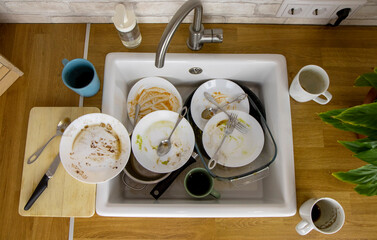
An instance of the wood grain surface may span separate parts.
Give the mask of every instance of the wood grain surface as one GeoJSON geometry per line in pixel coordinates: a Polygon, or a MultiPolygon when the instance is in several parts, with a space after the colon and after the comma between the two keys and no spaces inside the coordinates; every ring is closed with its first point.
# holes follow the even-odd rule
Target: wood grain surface
{"type": "Polygon", "coordinates": [[[61,136],[55,137],[43,151],[37,160],[31,164],[27,163],[28,159],[33,153],[47,142],[56,132],[56,125],[63,119],[68,118],[72,121],[85,114],[101,112],[98,108],[92,107],[36,107],[31,110],[29,119],[22,176],[19,210],[20,215],[25,216],[64,217],[90,217],[94,215],[95,209],[95,203],[96,185],[83,183],[71,177],[60,163],[54,175],[48,183],[48,187],[42,194],[28,211],[23,210],[25,205],[34,191],[36,187],[59,152],[59,145],[61,136]]]}
{"type": "MultiPolygon", "coordinates": [[[[336,141],[356,139],[354,134],[338,130],[321,122],[317,113],[336,108],[343,108],[360,104],[369,89],[353,86],[353,82],[359,74],[370,71],[377,65],[377,27],[344,27],[269,25],[233,24],[205,24],[208,28],[219,27],[224,29],[224,42],[220,44],[206,44],[199,53],[268,53],[283,54],[287,60],[289,83],[303,65],[314,64],[324,67],[330,78],[329,90],[334,96],[329,104],[323,106],[313,102],[299,103],[291,99],[297,199],[298,206],[308,199],[314,197],[331,197],[340,202],[344,208],[346,215],[345,226],[336,235],[324,235],[314,231],[303,237],[297,234],[294,228],[300,220],[299,214],[286,218],[210,218],[206,219],[150,218],[109,218],[96,215],[90,218],[75,218],[75,226],[74,239],[82,240],[109,239],[304,239],[377,239],[377,198],[361,196],[353,191],[353,185],[341,182],[330,175],[335,171],[344,171],[362,166],[363,162],[353,157],[351,153],[336,141]]],[[[50,58],[67,54],[81,56],[81,43],[85,28],[81,25],[0,25],[0,30],[7,32],[7,40],[0,36],[0,52],[24,71],[26,76],[19,79],[0,99],[0,111],[2,118],[0,122],[1,189],[5,189],[1,201],[1,239],[67,239],[68,221],[57,218],[24,218],[17,215],[17,200],[20,188],[23,156],[26,136],[27,116],[31,106],[44,105],[33,94],[38,93],[45,106],[68,105],[77,106],[76,99],[71,99],[69,89],[60,88],[64,92],[57,96],[46,89],[46,75],[57,79],[61,71],[50,58]],[[42,58],[42,52],[47,55],[47,59],[43,59],[44,68],[40,67],[35,57],[31,61],[29,56],[23,53],[24,48],[17,49],[11,41],[25,41],[22,46],[34,44],[35,48],[27,50],[42,58]],[[52,33],[58,28],[57,34],[68,42],[76,41],[77,46],[51,49],[52,33]],[[38,72],[30,79],[30,69],[39,68],[38,72]],[[25,39],[22,30],[26,29],[30,32],[25,39]],[[4,47],[3,42],[14,46],[10,49],[4,47]],[[24,91],[22,83],[27,84],[28,89],[24,91]],[[29,70],[25,70],[26,61],[30,66],[29,70]],[[14,102],[13,107],[9,107],[9,102],[14,102]],[[18,221],[22,227],[14,226],[18,221]],[[38,89],[32,89],[31,84],[38,89]]],[[[91,29],[88,59],[95,65],[99,77],[103,80],[105,56],[110,52],[155,52],[160,38],[166,24],[140,24],[143,41],[137,49],[129,50],[123,47],[112,24],[92,24],[91,29]]],[[[168,52],[191,53],[186,44],[188,24],[183,24],[178,30],[173,38],[168,52]]],[[[101,92],[95,96],[84,100],[84,106],[101,107],[101,92]]]]}
{"type": "Polygon", "coordinates": [[[69,218],[33,217],[23,217],[19,215],[18,210],[22,173],[29,113],[33,107],[51,106],[78,106],[79,96],[65,86],[61,79],[62,65],[60,61],[64,58],[71,59],[83,56],[85,32],[85,24],[0,24],[0,53],[16,66],[23,70],[24,74],[0,97],[0,187],[1,191],[0,204],[0,239],[68,239],[69,218]]]}
{"type": "Polygon", "coordinates": [[[15,66],[0,54],[0,96],[16,81],[19,77],[23,75],[23,72],[21,71],[15,66]]]}

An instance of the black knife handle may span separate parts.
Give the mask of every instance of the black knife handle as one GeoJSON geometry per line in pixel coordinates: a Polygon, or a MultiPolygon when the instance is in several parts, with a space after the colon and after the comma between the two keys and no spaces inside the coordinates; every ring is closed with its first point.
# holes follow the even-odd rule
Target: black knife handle
{"type": "Polygon", "coordinates": [[[157,200],[170,186],[183,170],[184,170],[190,165],[196,162],[196,161],[193,157],[189,157],[191,158],[180,168],[172,172],[167,178],[156,184],[156,186],[151,190],[150,194],[157,200]]]}
{"type": "Polygon", "coordinates": [[[30,209],[34,203],[47,187],[48,185],[48,183],[49,177],[45,174],[37,186],[30,198],[26,205],[25,204],[24,210],[26,211],[30,209]]]}

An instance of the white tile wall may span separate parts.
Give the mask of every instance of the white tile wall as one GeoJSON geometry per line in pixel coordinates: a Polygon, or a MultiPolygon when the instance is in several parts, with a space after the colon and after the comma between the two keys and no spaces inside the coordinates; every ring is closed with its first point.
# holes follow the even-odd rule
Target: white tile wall
{"type": "Polygon", "coordinates": [[[65,2],[39,2],[41,1],[35,2],[13,1],[11,2],[5,2],[5,7],[10,11],[7,13],[26,14],[51,15],[56,14],[69,14],[71,11],[69,7],[69,4],[65,2]]]}
{"type": "Polygon", "coordinates": [[[218,2],[204,2],[203,5],[203,9],[204,14],[208,15],[233,16],[253,16],[256,5],[255,3],[251,3],[247,2],[243,3],[223,2],[222,3],[218,2]]]}
{"type": "Polygon", "coordinates": [[[36,23],[51,23],[51,19],[49,16],[35,15],[30,15],[24,14],[20,15],[10,14],[0,14],[0,22],[7,23],[31,23],[29,22],[36,23]]]}
{"type": "Polygon", "coordinates": [[[277,13],[280,7],[280,4],[259,4],[256,11],[256,15],[268,15],[275,16],[277,13]]]}
{"type": "Polygon", "coordinates": [[[363,19],[377,19],[377,5],[373,6],[372,4],[371,6],[367,6],[362,8],[359,10],[354,14],[354,18],[363,19]]]}
{"type": "Polygon", "coordinates": [[[179,8],[182,4],[181,2],[176,2],[156,1],[143,2],[139,1],[141,2],[134,2],[133,4],[136,16],[173,16],[174,14],[179,8]]]}
{"type": "Polygon", "coordinates": [[[261,18],[255,17],[239,17],[235,16],[233,17],[229,17],[226,19],[226,23],[243,23],[262,24],[284,24],[286,20],[285,18],[271,18],[265,17],[261,18]]]}
{"type": "MultiPolygon", "coordinates": [[[[29,23],[111,23],[111,17],[113,14],[116,3],[128,3],[133,5],[134,9],[140,23],[167,23],[185,0],[0,0],[0,22],[29,23]]],[[[250,23],[273,24],[315,24],[322,25],[327,23],[327,20],[317,19],[277,18],[275,16],[283,0],[202,0],[204,9],[203,23],[250,23]]],[[[345,25],[372,25],[377,26],[377,0],[368,0],[368,3],[357,11],[352,17],[342,22],[345,25]]],[[[184,22],[190,22],[192,18],[192,13],[191,13],[184,22]]]]}
{"type": "Polygon", "coordinates": [[[0,4],[0,13],[6,13],[7,11],[7,9],[3,6],[0,4]]]}
{"type": "Polygon", "coordinates": [[[113,15],[115,6],[118,2],[73,2],[69,3],[70,8],[73,15],[88,16],[98,15],[103,16],[109,16],[113,15]]]}
{"type": "Polygon", "coordinates": [[[107,23],[111,22],[111,17],[103,16],[83,16],[85,17],[79,16],[54,16],[53,18],[52,16],[50,22],[53,23],[76,23],[80,22],[91,23],[107,23]]]}

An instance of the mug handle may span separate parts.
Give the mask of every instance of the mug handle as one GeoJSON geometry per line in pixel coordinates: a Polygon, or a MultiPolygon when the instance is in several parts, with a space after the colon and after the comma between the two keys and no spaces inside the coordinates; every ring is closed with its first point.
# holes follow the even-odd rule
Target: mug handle
{"type": "Polygon", "coordinates": [[[68,60],[64,58],[62,61],[62,64],[65,66],[69,61],[68,60]]]}
{"type": "Polygon", "coordinates": [[[332,98],[332,94],[327,91],[326,91],[323,93],[322,94],[326,99],[326,100],[319,97],[314,98],[313,100],[318,103],[324,105],[328,103],[332,98]]]}
{"type": "Polygon", "coordinates": [[[221,196],[221,194],[217,191],[213,189],[210,194],[212,196],[217,199],[219,199],[221,196]]]}
{"type": "Polygon", "coordinates": [[[313,228],[313,226],[308,222],[304,220],[303,220],[297,224],[296,227],[296,231],[301,235],[305,235],[309,233],[313,228]]]}

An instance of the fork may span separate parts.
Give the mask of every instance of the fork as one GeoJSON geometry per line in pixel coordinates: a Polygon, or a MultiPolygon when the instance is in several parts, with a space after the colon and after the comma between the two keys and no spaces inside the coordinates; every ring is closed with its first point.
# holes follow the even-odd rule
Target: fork
{"type": "Polygon", "coordinates": [[[233,131],[236,126],[238,121],[237,118],[238,118],[237,114],[233,113],[231,113],[229,117],[229,119],[226,125],[223,138],[222,139],[220,144],[216,150],[213,156],[209,161],[208,166],[209,169],[213,169],[217,164],[217,155],[220,149],[224,143],[227,136],[229,136],[233,131]]]}
{"type": "MultiPolygon", "coordinates": [[[[227,115],[229,119],[231,118],[230,114],[222,107],[216,102],[216,101],[208,92],[204,92],[204,94],[205,98],[217,107],[227,115]]],[[[236,123],[235,128],[240,132],[243,134],[247,134],[248,130],[248,128],[241,122],[236,118],[236,123]]]]}

